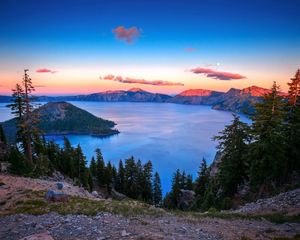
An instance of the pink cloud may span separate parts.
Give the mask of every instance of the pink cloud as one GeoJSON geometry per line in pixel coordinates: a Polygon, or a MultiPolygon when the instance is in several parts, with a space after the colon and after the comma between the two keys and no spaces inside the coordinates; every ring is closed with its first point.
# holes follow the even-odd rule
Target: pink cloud
{"type": "Polygon", "coordinates": [[[124,78],[121,76],[115,76],[111,74],[110,74],[103,77],[100,77],[100,79],[113,81],[122,82],[120,83],[138,84],[152,85],[159,86],[184,86],[184,84],[179,82],[174,82],[159,80],[151,81],[143,79],[137,79],[128,77],[124,78]]]}
{"type": "Polygon", "coordinates": [[[54,71],[46,68],[40,68],[42,69],[37,69],[36,72],[39,73],[52,73],[53,74],[57,72],[58,71],[54,71]]]}
{"type": "Polygon", "coordinates": [[[197,51],[197,49],[192,47],[189,47],[184,49],[186,50],[184,51],[192,53],[193,52],[197,51]]]}
{"type": "Polygon", "coordinates": [[[216,79],[219,80],[234,80],[245,79],[246,77],[236,73],[224,72],[211,69],[207,68],[203,68],[199,67],[197,68],[191,69],[190,72],[192,72],[196,74],[203,74],[210,78],[216,79]]]}
{"type": "Polygon", "coordinates": [[[118,27],[112,30],[112,31],[115,35],[115,37],[119,40],[123,40],[128,43],[132,43],[134,40],[140,36],[140,32],[136,27],[132,27],[127,29],[123,26],[118,26],[118,27]]]}

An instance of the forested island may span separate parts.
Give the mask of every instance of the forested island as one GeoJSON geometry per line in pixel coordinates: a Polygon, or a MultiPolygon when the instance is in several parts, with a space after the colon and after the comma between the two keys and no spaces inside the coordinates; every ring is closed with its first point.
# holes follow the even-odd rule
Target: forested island
{"type": "MultiPolygon", "coordinates": [[[[109,136],[120,132],[116,129],[112,128],[117,124],[112,121],[107,120],[97,117],[86,111],[75,106],[70,103],[64,102],[50,102],[46,104],[41,106],[34,110],[33,109],[32,115],[38,117],[37,127],[43,134],[48,135],[56,134],[60,135],[75,134],[80,134],[93,135],[102,137],[105,136],[109,136]]],[[[17,119],[15,118],[2,123],[3,129],[9,142],[15,142],[17,133],[17,119]]]]}

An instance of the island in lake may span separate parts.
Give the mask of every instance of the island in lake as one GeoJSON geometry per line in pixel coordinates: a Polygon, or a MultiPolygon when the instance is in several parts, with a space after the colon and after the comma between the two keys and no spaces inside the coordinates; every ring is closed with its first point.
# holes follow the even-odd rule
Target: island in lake
{"type": "MultiPolygon", "coordinates": [[[[120,132],[114,128],[116,124],[115,122],[97,117],[90,113],[71,104],[67,102],[50,102],[44,105],[43,105],[35,110],[34,113],[38,114],[40,121],[38,125],[40,130],[46,135],[61,134],[80,134],[102,136],[107,136],[114,135],[120,132]]],[[[10,142],[14,142],[15,140],[17,130],[16,127],[16,119],[14,118],[6,121],[2,124],[5,134],[6,133],[7,137],[10,142]]]]}

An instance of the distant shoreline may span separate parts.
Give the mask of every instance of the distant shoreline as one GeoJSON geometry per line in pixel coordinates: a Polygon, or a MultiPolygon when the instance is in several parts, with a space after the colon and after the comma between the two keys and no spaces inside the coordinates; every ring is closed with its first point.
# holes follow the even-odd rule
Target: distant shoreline
{"type": "Polygon", "coordinates": [[[51,136],[57,136],[74,135],[86,135],[102,138],[110,137],[111,136],[120,134],[120,131],[116,130],[112,130],[115,132],[104,134],[87,133],[79,132],[74,132],[70,131],[64,132],[53,132],[45,133],[44,135],[48,137],[51,136]]]}

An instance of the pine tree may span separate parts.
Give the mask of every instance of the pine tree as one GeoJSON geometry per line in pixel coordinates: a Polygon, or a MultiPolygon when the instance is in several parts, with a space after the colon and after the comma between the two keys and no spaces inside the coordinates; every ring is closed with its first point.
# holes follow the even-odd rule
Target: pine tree
{"type": "Polygon", "coordinates": [[[142,160],[138,160],[135,165],[137,173],[136,174],[136,191],[135,189],[136,198],[140,200],[144,200],[143,197],[143,191],[145,180],[143,172],[143,167],[141,161],[142,160]]]}
{"type": "Polygon", "coordinates": [[[88,178],[86,170],[86,160],[85,156],[84,156],[80,145],[78,144],[77,148],[75,150],[73,159],[76,173],[75,172],[75,177],[77,177],[82,185],[85,187],[89,186],[88,185],[88,178]]]}
{"type": "Polygon", "coordinates": [[[300,69],[298,69],[294,77],[295,78],[291,78],[291,82],[288,83],[289,89],[288,93],[289,105],[295,107],[296,107],[298,100],[299,102],[300,90],[300,69]]]}
{"type": "Polygon", "coordinates": [[[300,175],[300,160],[299,162],[300,156],[300,69],[298,69],[296,73],[294,78],[291,79],[291,82],[288,83],[289,87],[287,107],[286,116],[285,118],[286,122],[285,127],[286,149],[287,163],[285,176],[287,177],[295,171],[300,175]]]}
{"type": "Polygon", "coordinates": [[[188,174],[186,178],[186,190],[193,190],[194,187],[193,182],[193,178],[191,174],[188,174]]]}
{"type": "Polygon", "coordinates": [[[112,193],[111,192],[112,186],[112,166],[110,160],[107,164],[107,165],[104,172],[104,182],[106,186],[108,194],[112,193]]]}
{"type": "Polygon", "coordinates": [[[122,160],[120,160],[119,163],[118,169],[118,173],[117,178],[116,185],[115,187],[118,192],[123,193],[125,192],[125,169],[124,169],[122,160]]]}
{"type": "Polygon", "coordinates": [[[74,150],[71,145],[70,141],[65,137],[64,138],[64,144],[62,149],[61,150],[61,161],[60,166],[61,166],[60,170],[67,175],[72,178],[76,177],[75,173],[76,171],[73,157],[74,155],[74,150]]]}
{"type": "Polygon", "coordinates": [[[113,164],[112,166],[112,187],[115,189],[117,181],[118,175],[118,173],[116,168],[113,164]]]}
{"type": "Polygon", "coordinates": [[[25,175],[29,173],[30,169],[30,168],[28,165],[28,160],[27,162],[23,155],[16,147],[12,147],[9,155],[8,160],[11,164],[10,168],[10,172],[14,174],[21,175],[25,175]]]}
{"type": "Polygon", "coordinates": [[[170,192],[168,193],[167,193],[163,200],[163,207],[167,209],[174,209],[175,207],[173,203],[172,197],[172,193],[170,192]]]}
{"type": "Polygon", "coordinates": [[[91,170],[87,170],[88,182],[89,191],[92,192],[94,188],[94,186],[93,177],[90,171],[91,170]]]}
{"type": "Polygon", "coordinates": [[[126,195],[132,198],[137,199],[138,195],[138,188],[137,183],[138,171],[133,157],[130,158],[125,160],[125,191],[124,191],[126,195]]]}
{"type": "Polygon", "coordinates": [[[25,94],[24,90],[20,84],[16,84],[15,88],[13,89],[12,90],[12,101],[14,102],[6,106],[10,108],[11,108],[11,114],[15,116],[17,120],[17,124],[20,124],[20,122],[22,119],[25,113],[25,94]]]}
{"type": "Polygon", "coordinates": [[[207,167],[207,163],[205,158],[203,156],[198,174],[198,176],[195,183],[196,202],[196,206],[197,208],[201,208],[204,201],[205,192],[209,189],[208,188],[210,180],[209,171],[207,167]]]}
{"type": "Polygon", "coordinates": [[[47,151],[47,146],[46,146],[47,144],[46,143],[45,136],[36,136],[38,135],[34,136],[33,143],[33,147],[35,156],[46,155],[47,151]]]}
{"type": "Polygon", "coordinates": [[[178,206],[178,201],[180,193],[181,187],[181,183],[182,177],[180,173],[179,168],[174,175],[172,181],[172,185],[171,196],[173,208],[177,208],[178,206]]]}
{"type": "Polygon", "coordinates": [[[153,169],[151,161],[148,161],[143,167],[143,173],[144,183],[142,183],[142,189],[143,189],[142,193],[142,197],[145,202],[151,203],[152,201],[152,175],[153,169]]]}
{"type": "Polygon", "coordinates": [[[97,149],[95,150],[96,154],[96,160],[97,172],[96,176],[98,181],[98,183],[100,186],[104,186],[105,184],[105,175],[104,177],[105,171],[105,163],[100,149],[97,149]]]}
{"type": "Polygon", "coordinates": [[[90,165],[90,167],[89,167],[91,175],[96,177],[97,175],[97,167],[96,162],[94,156],[91,158],[90,165]]]}
{"type": "Polygon", "coordinates": [[[186,180],[186,174],[184,170],[181,175],[180,184],[180,188],[182,189],[186,189],[186,182],[187,178],[186,180]]]}
{"type": "Polygon", "coordinates": [[[59,146],[54,142],[52,141],[50,141],[46,143],[46,155],[47,155],[50,162],[50,167],[51,167],[53,171],[53,169],[60,170],[61,172],[62,165],[61,154],[61,150],[59,146]]]}
{"type": "Polygon", "coordinates": [[[253,122],[252,127],[252,134],[254,138],[254,142],[251,143],[249,151],[249,155],[251,164],[250,175],[250,179],[252,186],[269,185],[273,182],[279,184],[282,180],[282,171],[284,168],[285,161],[284,150],[284,137],[283,130],[284,106],[283,99],[279,93],[279,88],[274,81],[271,93],[264,95],[263,99],[261,103],[256,104],[256,112],[252,118],[253,122]]]}
{"type": "Polygon", "coordinates": [[[155,172],[153,182],[153,204],[157,207],[161,207],[162,203],[162,192],[160,176],[159,176],[158,172],[155,172]]]}
{"type": "Polygon", "coordinates": [[[6,137],[2,126],[0,123],[0,142],[7,143],[6,137]]]}
{"type": "Polygon", "coordinates": [[[28,73],[28,69],[24,69],[24,74],[23,80],[24,94],[25,110],[24,115],[22,121],[20,124],[21,128],[21,132],[23,140],[23,145],[26,157],[32,165],[32,162],[33,152],[32,148],[33,140],[39,135],[39,131],[36,125],[37,125],[38,121],[38,117],[33,111],[34,108],[31,102],[31,93],[35,90],[32,84],[31,78],[29,77],[28,73]]]}
{"type": "Polygon", "coordinates": [[[50,174],[49,161],[48,157],[45,155],[42,154],[38,156],[35,161],[35,167],[33,173],[36,176],[43,176],[48,175],[50,174]]]}
{"type": "Polygon", "coordinates": [[[234,118],[231,124],[226,126],[224,130],[220,132],[219,136],[214,137],[214,139],[219,141],[219,145],[217,147],[218,150],[222,152],[222,160],[219,165],[219,171],[218,176],[219,183],[222,189],[223,197],[231,197],[237,190],[238,185],[242,183],[247,177],[247,173],[248,169],[247,162],[244,156],[247,150],[247,144],[250,140],[249,133],[249,126],[245,123],[241,122],[239,117],[233,114],[234,118]]]}
{"type": "Polygon", "coordinates": [[[33,141],[38,138],[39,134],[39,129],[38,131],[37,125],[39,121],[39,118],[33,110],[34,108],[31,102],[31,98],[32,98],[31,94],[34,90],[31,79],[28,74],[28,69],[24,69],[24,75],[22,85],[17,84],[15,89],[13,89],[13,93],[12,95],[13,99],[13,103],[7,106],[11,108],[12,112],[16,117],[18,131],[17,134],[17,141],[21,142],[24,151],[29,164],[29,165],[33,165],[33,148],[32,150],[33,141]]]}
{"type": "Polygon", "coordinates": [[[198,177],[196,181],[195,190],[196,194],[203,197],[206,190],[207,190],[209,182],[209,172],[207,166],[206,160],[204,157],[201,162],[201,164],[200,169],[198,173],[198,177]]]}
{"type": "Polygon", "coordinates": [[[201,207],[202,211],[206,211],[210,209],[211,208],[215,208],[216,206],[216,196],[215,185],[214,181],[210,181],[208,187],[205,192],[204,194],[203,201],[201,205],[201,207]]]}

